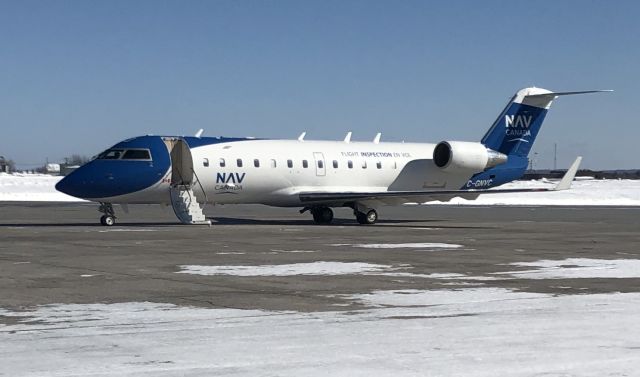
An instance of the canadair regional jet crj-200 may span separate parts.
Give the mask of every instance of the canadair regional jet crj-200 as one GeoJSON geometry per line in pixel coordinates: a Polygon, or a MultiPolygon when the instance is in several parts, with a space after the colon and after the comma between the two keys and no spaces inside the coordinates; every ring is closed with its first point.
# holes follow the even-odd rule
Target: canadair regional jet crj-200
{"type": "Polygon", "coordinates": [[[100,203],[101,223],[106,226],[115,224],[114,204],[122,204],[125,211],[128,204],[171,204],[178,219],[185,224],[209,223],[202,212],[205,204],[255,203],[286,207],[302,207],[301,213],[310,211],[316,224],[329,224],[333,218],[332,208],[348,207],[353,209],[356,220],[361,224],[374,224],[378,218],[377,208],[381,206],[449,200],[455,197],[474,199],[483,194],[556,190],[568,189],[580,163],[579,157],[554,189],[539,189],[487,190],[522,177],[528,165],[528,155],[553,100],[560,96],[600,91],[558,92],[532,87],[518,90],[480,142],[444,141],[437,144],[381,142],[379,133],[372,142],[350,142],[351,133],[342,141],[304,141],[304,133],[296,140],[275,140],[248,138],[201,137],[202,130],[195,137],[141,136],[119,142],[73,172],[58,183],[56,189],[66,194],[100,203]]]}

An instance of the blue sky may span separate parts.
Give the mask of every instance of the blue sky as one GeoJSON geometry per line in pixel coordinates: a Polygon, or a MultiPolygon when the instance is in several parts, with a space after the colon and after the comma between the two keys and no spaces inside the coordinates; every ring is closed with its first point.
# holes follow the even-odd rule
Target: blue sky
{"type": "Polygon", "coordinates": [[[77,153],[91,156],[120,140],[142,134],[189,135],[204,127],[206,135],[294,138],[306,130],[308,139],[342,139],[347,131],[354,131],[353,140],[370,140],[379,131],[385,141],[479,140],[513,93],[524,86],[538,86],[553,90],[615,89],[614,93],[559,98],[555,103],[532,150],[538,153],[536,168],[553,166],[553,144],[558,142],[558,167],[567,166],[578,153],[584,156],[584,168],[640,168],[636,150],[640,134],[636,108],[639,101],[640,2],[627,1],[253,1],[0,1],[0,153],[27,167],[77,153]]]}

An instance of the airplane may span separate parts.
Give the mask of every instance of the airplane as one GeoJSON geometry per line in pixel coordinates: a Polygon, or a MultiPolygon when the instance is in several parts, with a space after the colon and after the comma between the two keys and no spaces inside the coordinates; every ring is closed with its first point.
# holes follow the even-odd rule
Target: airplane
{"type": "Polygon", "coordinates": [[[113,204],[121,204],[126,212],[129,204],[154,204],[171,205],[178,220],[185,224],[212,224],[203,214],[204,205],[251,203],[285,207],[301,207],[301,213],[310,212],[316,224],[330,224],[333,219],[333,208],[351,207],[358,224],[375,224],[378,219],[377,209],[382,206],[433,201],[446,201],[459,197],[472,200],[483,194],[514,192],[520,193],[568,189],[581,161],[579,156],[557,186],[550,189],[491,189],[522,177],[529,163],[528,155],[552,102],[560,96],[601,92],[605,90],[554,92],[542,88],[530,87],[519,90],[510,100],[480,142],[456,141],[442,141],[436,144],[426,143],[382,142],[378,133],[372,142],[352,142],[350,131],[342,141],[306,141],[304,132],[297,140],[278,140],[250,138],[202,137],[202,129],[194,136],[139,136],[119,142],[61,180],[56,186],[56,190],[72,196],[100,203],[101,225],[114,226],[116,218],[113,204]]]}

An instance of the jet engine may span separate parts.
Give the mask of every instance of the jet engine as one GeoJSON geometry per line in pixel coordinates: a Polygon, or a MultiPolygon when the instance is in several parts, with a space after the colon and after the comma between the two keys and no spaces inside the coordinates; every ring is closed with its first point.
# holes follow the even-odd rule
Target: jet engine
{"type": "Polygon", "coordinates": [[[489,149],[480,143],[474,142],[442,141],[436,145],[433,154],[433,160],[436,166],[445,171],[458,171],[462,170],[467,171],[480,172],[506,162],[508,158],[505,154],[489,149]]]}

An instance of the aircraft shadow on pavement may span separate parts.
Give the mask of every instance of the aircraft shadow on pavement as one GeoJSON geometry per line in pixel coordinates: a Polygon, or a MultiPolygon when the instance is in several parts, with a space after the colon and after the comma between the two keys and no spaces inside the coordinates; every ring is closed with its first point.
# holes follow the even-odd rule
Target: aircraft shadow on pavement
{"type": "Polygon", "coordinates": [[[410,228],[420,227],[420,223],[426,228],[443,228],[478,229],[491,229],[491,227],[481,226],[459,226],[443,225],[440,223],[449,221],[441,219],[419,220],[412,219],[400,220],[394,220],[390,219],[384,220],[380,220],[374,225],[360,225],[355,220],[347,219],[334,219],[331,224],[322,225],[314,224],[312,220],[285,220],[263,219],[231,218],[227,217],[212,217],[212,226],[221,225],[282,225],[293,226],[310,225],[322,227],[343,226],[351,226],[368,228],[375,227],[412,227],[410,228]],[[433,223],[435,222],[439,223],[438,225],[428,225],[425,223],[433,223]]]}
{"type": "MultiPolygon", "coordinates": [[[[208,219],[212,220],[212,226],[251,225],[308,226],[321,227],[344,226],[350,226],[368,228],[382,227],[407,228],[415,228],[419,227],[430,228],[459,229],[494,229],[494,227],[481,226],[449,225],[441,224],[449,220],[438,219],[424,220],[379,220],[375,225],[363,226],[350,219],[335,219],[331,224],[321,225],[315,224],[310,220],[302,220],[253,219],[243,218],[215,217],[208,219]]],[[[37,228],[54,227],[58,228],[71,227],[87,227],[105,229],[110,229],[97,222],[63,222],[57,223],[53,222],[31,223],[23,222],[25,223],[0,223],[0,229],[5,228],[37,228]]],[[[166,227],[186,226],[177,222],[117,222],[112,228],[120,228],[124,227],[133,228],[166,227]]]]}
{"type": "MultiPolygon", "coordinates": [[[[92,227],[109,229],[97,222],[83,223],[74,223],[66,222],[64,223],[0,223],[0,228],[5,228],[20,227],[24,228],[35,227],[92,227]]],[[[155,223],[149,222],[138,223],[118,222],[113,226],[114,228],[121,227],[157,227],[170,226],[183,225],[177,222],[159,222],[155,223]]]]}

